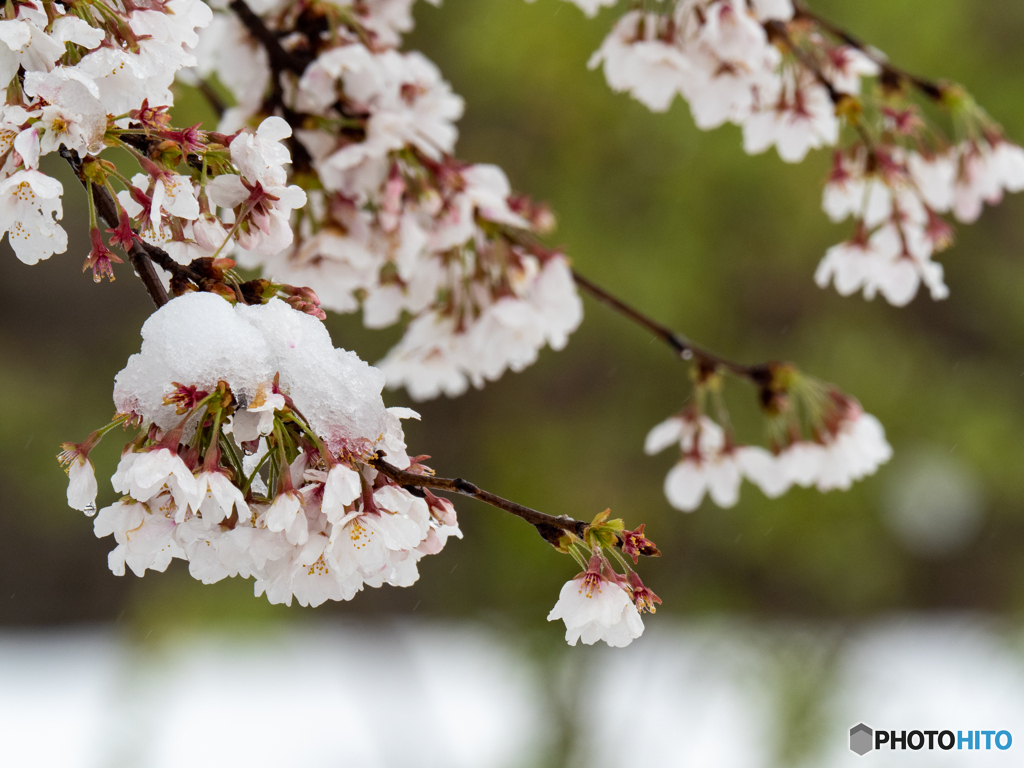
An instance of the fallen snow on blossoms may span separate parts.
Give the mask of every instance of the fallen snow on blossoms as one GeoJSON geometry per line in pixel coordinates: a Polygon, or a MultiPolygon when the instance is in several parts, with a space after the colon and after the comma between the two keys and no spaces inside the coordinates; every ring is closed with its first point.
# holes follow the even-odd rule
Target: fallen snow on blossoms
{"type": "Polygon", "coordinates": [[[455,395],[533,364],[544,345],[561,350],[582,319],[582,308],[565,255],[541,247],[532,236],[551,227],[549,211],[513,194],[504,172],[492,165],[466,165],[452,158],[463,104],[433,63],[420,53],[395,51],[401,33],[411,26],[410,1],[347,5],[343,23],[313,37],[315,9],[296,16],[285,2],[267,2],[259,7],[261,21],[304,55],[302,66],[274,75],[265,51],[233,14],[220,15],[203,35],[197,50],[201,75],[215,74],[231,91],[237,104],[225,114],[220,130],[231,131],[260,113],[277,76],[287,109],[304,117],[294,132],[303,160],[293,169],[316,186],[308,207],[294,216],[295,241],[277,249],[242,246],[234,255],[243,266],[260,268],[277,282],[311,286],[326,309],[344,313],[362,310],[365,326],[375,329],[406,323],[406,334],[380,364],[392,387],[404,386],[416,400],[455,395]],[[238,61],[251,62],[251,76],[239,77],[238,61]]]}
{"type": "MultiPolygon", "coordinates": [[[[985,204],[998,205],[1004,193],[1024,191],[1024,149],[1007,140],[1001,128],[957,85],[924,81],[896,68],[874,49],[854,46],[849,37],[787,0],[673,0],[661,3],[659,10],[632,10],[621,17],[589,63],[591,68],[602,67],[610,88],[630,95],[655,112],[667,111],[678,94],[687,101],[696,126],[706,131],[730,122],[742,127],[744,151],[756,155],[774,146],[784,162],[801,162],[812,149],[835,146],[849,136],[836,158],[824,195],[824,209],[833,221],[855,220],[852,239],[829,249],[814,278],[821,288],[833,284],[842,296],[860,291],[868,300],[880,294],[893,305],[906,306],[924,285],[935,300],[949,296],[942,268],[932,257],[952,245],[954,230],[941,216],[950,212],[958,222],[973,223],[985,204]],[[942,126],[921,109],[914,96],[940,110],[946,118],[942,126]]],[[[606,3],[599,0],[569,0],[591,17],[606,3]]]]}
{"type": "Polygon", "coordinates": [[[718,507],[729,508],[737,503],[743,478],[755,483],[768,498],[778,498],[793,486],[816,487],[819,491],[848,490],[854,482],[872,474],[892,457],[892,450],[885,438],[884,428],[875,417],[864,412],[856,401],[835,391],[797,394],[815,398],[816,403],[809,413],[816,414],[813,439],[802,439],[796,412],[775,418],[776,437],[773,452],[757,446],[736,445],[720,425],[691,407],[655,426],[646,437],[645,452],[650,456],[676,444],[680,449],[680,459],[667,475],[664,484],[665,495],[674,508],[687,512],[696,511],[707,494],[718,507]]]}
{"type": "MultiPolygon", "coordinates": [[[[400,419],[417,416],[407,409],[385,407],[380,396],[385,377],[351,352],[334,348],[321,322],[275,298],[263,306],[233,305],[210,293],[192,293],[170,301],[144,324],[142,349],[116,378],[114,398],[119,416],[113,424],[141,424],[139,434],[127,445],[111,484],[126,497],[96,514],[96,536],[113,535],[117,545],[108,558],[113,573],[163,571],[174,557],[188,561],[191,575],[207,584],[232,576],[254,577],[256,595],[265,594],[271,602],[317,606],[327,600],[349,600],[365,586],[410,586],[418,577],[417,563],[423,556],[440,552],[449,536],[461,536],[451,502],[428,493],[413,495],[365,463],[382,451],[393,465],[421,474],[430,471],[407,455],[400,419]]],[[[72,471],[68,501],[76,508],[94,512],[96,486],[88,453],[98,436],[79,446],[67,445],[63,458],[72,471]]]]}

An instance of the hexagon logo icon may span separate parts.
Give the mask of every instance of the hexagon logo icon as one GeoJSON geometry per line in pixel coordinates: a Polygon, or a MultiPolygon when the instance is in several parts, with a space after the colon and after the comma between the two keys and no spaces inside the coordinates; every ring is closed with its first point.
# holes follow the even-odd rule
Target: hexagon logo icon
{"type": "Polygon", "coordinates": [[[864,723],[860,723],[850,729],[850,750],[859,755],[862,756],[873,749],[873,730],[864,723]]]}

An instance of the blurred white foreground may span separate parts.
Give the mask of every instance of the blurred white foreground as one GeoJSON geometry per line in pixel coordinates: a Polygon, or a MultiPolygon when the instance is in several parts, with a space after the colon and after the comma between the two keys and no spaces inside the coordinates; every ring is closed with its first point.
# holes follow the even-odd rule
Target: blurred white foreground
{"type": "Polygon", "coordinates": [[[229,633],[181,634],[135,646],[111,630],[0,633],[0,767],[165,768],[333,766],[348,768],[479,768],[518,766],[753,768],[763,766],[1004,766],[1024,763],[1024,635],[1015,629],[974,618],[950,617],[943,619],[898,619],[853,628],[780,626],[728,620],[681,625],[654,619],[645,636],[625,650],[561,649],[542,664],[525,657],[516,638],[474,625],[388,624],[229,633]],[[859,722],[884,729],[1010,730],[1015,740],[1009,751],[879,751],[860,757],[847,750],[847,729],[859,722]]]}

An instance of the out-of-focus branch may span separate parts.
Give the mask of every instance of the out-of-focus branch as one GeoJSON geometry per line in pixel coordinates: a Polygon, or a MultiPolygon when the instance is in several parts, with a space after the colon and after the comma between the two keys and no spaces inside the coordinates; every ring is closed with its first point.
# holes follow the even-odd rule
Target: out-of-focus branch
{"type": "MultiPolygon", "coordinates": [[[[232,0],[228,6],[236,15],[249,32],[266,50],[272,72],[271,77],[272,92],[262,108],[271,115],[279,109],[284,119],[294,128],[301,124],[301,119],[285,102],[281,74],[287,72],[301,76],[312,61],[311,57],[287,51],[282,45],[277,34],[266,26],[264,22],[249,6],[244,0],[232,0]]],[[[294,134],[286,139],[291,152],[293,167],[299,171],[309,170],[313,160],[304,144],[294,134]]],[[[204,95],[210,101],[211,94],[203,90],[204,95]]],[[[217,109],[216,101],[210,103],[217,109]]]]}
{"type": "Polygon", "coordinates": [[[837,25],[813,12],[800,0],[794,0],[795,20],[803,19],[811,22],[843,42],[859,51],[876,63],[882,70],[882,81],[894,84],[905,82],[913,86],[930,99],[941,102],[947,90],[943,84],[920,77],[894,65],[879,51],[837,25]]]}
{"type": "Polygon", "coordinates": [[[203,78],[199,78],[194,85],[205,99],[218,118],[222,117],[227,109],[227,105],[225,101],[210,82],[203,78]]]}
{"type": "Polygon", "coordinates": [[[785,23],[777,20],[772,20],[765,23],[764,27],[770,38],[782,41],[792,54],[803,67],[813,74],[816,80],[827,90],[829,97],[833,104],[838,104],[843,96],[835,88],[832,83],[825,75],[820,66],[809,56],[795,44],[789,34],[785,23]]]}
{"type": "Polygon", "coordinates": [[[241,22],[246,28],[264,47],[268,55],[271,67],[275,72],[288,71],[301,75],[309,64],[309,60],[284,49],[277,35],[265,25],[263,21],[249,6],[244,0],[232,0],[228,6],[238,17],[241,22]]]}

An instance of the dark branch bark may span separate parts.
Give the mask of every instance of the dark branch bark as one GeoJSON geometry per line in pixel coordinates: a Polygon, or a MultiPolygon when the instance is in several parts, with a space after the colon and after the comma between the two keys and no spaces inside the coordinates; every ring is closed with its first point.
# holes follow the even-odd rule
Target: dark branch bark
{"type": "Polygon", "coordinates": [[[800,0],[794,0],[794,19],[804,19],[815,24],[844,43],[858,50],[877,64],[882,70],[882,80],[892,83],[905,82],[910,83],[927,97],[935,101],[942,101],[946,89],[940,83],[923,78],[893,65],[874,48],[835,24],[813,12],[800,0]]]}
{"type": "Polygon", "coordinates": [[[295,54],[284,49],[275,33],[266,27],[263,21],[248,5],[244,0],[233,0],[229,4],[229,8],[235,13],[246,28],[264,47],[268,54],[271,67],[275,73],[286,71],[301,75],[310,62],[309,58],[295,54]]]}
{"type": "MultiPolygon", "coordinates": [[[[244,0],[232,0],[228,6],[236,15],[249,32],[266,50],[272,72],[271,77],[272,92],[263,105],[263,111],[268,114],[273,114],[279,110],[286,121],[294,128],[302,124],[301,117],[284,102],[284,92],[281,76],[285,71],[301,76],[312,61],[312,57],[287,51],[281,44],[277,34],[268,28],[263,21],[248,5],[244,0]]],[[[293,134],[287,140],[291,155],[293,168],[299,172],[308,172],[312,166],[312,158],[304,144],[293,134]]],[[[217,94],[203,90],[204,95],[209,99],[217,94]]],[[[215,108],[217,103],[211,101],[215,108]]]]}
{"type": "Polygon", "coordinates": [[[197,88],[204,97],[218,118],[222,118],[227,108],[227,105],[223,98],[219,95],[211,83],[204,79],[200,78],[196,84],[197,88]]]}
{"type": "MultiPolygon", "coordinates": [[[[150,246],[135,239],[127,252],[129,260],[157,308],[168,303],[169,297],[155,269],[149,253],[150,246]]],[[[95,185],[85,176],[81,160],[76,152],[62,147],[60,151],[61,156],[67,161],[88,193],[91,187],[94,202],[98,217],[111,229],[116,228],[118,224],[117,205],[107,189],[95,185]]],[[[163,251],[156,248],[165,258],[170,259],[163,251]]]]}
{"type": "Polygon", "coordinates": [[[379,458],[368,461],[370,465],[403,487],[424,488],[471,497],[519,517],[534,526],[549,543],[556,544],[560,535],[567,531],[583,540],[588,527],[588,523],[565,516],[555,516],[540,512],[503,498],[482,489],[472,483],[461,478],[450,479],[418,474],[398,469],[384,460],[379,458]]]}
{"type": "Polygon", "coordinates": [[[724,358],[697,345],[684,336],[655,321],[606,291],[574,269],[572,273],[578,287],[599,301],[653,334],[656,338],[668,345],[677,355],[684,359],[694,359],[710,368],[721,368],[763,387],[770,383],[772,364],[744,365],[724,358]]]}
{"type": "Polygon", "coordinates": [[[789,35],[785,23],[777,20],[766,22],[764,26],[770,40],[774,38],[782,41],[802,66],[814,75],[815,79],[827,90],[829,97],[833,104],[838,104],[842,98],[842,94],[837,92],[831,81],[827,78],[818,64],[795,44],[789,35]]]}

